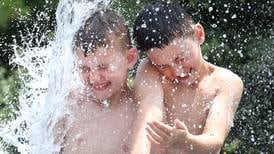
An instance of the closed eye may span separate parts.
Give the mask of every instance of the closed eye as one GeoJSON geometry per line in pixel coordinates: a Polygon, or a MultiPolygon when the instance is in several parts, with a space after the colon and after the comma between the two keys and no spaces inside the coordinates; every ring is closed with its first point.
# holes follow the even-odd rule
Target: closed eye
{"type": "Polygon", "coordinates": [[[168,68],[168,65],[157,65],[155,66],[159,69],[162,69],[163,70],[168,68]]]}
{"type": "Polygon", "coordinates": [[[85,66],[81,66],[80,68],[81,72],[88,73],[89,73],[91,69],[89,67],[85,66]]]}
{"type": "Polygon", "coordinates": [[[109,68],[109,65],[103,64],[101,64],[96,67],[100,70],[104,70],[109,68]]]}

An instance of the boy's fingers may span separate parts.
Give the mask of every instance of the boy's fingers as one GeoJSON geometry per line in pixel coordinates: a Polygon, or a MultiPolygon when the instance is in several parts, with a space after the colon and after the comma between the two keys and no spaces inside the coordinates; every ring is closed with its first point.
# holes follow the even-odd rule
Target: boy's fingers
{"type": "Polygon", "coordinates": [[[185,123],[177,119],[175,119],[174,122],[176,128],[181,129],[187,130],[187,126],[184,124],[185,123]]]}
{"type": "Polygon", "coordinates": [[[173,127],[170,126],[158,121],[153,121],[152,124],[159,129],[170,135],[172,133],[173,127]]]}
{"type": "Polygon", "coordinates": [[[169,134],[156,127],[156,126],[150,123],[147,124],[151,127],[151,129],[165,140],[166,140],[170,137],[169,134]]]}
{"type": "Polygon", "coordinates": [[[148,126],[145,128],[149,136],[159,143],[165,142],[164,141],[162,137],[161,137],[155,132],[153,130],[150,126],[148,126]]]}
{"type": "Polygon", "coordinates": [[[148,134],[146,134],[147,137],[150,142],[155,145],[160,146],[160,143],[155,140],[148,134]]]}

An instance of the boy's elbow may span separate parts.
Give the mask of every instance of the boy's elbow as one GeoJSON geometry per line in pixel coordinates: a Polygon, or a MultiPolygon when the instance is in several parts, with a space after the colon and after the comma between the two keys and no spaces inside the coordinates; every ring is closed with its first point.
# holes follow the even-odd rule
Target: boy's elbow
{"type": "Polygon", "coordinates": [[[214,142],[209,149],[209,153],[211,153],[215,154],[219,153],[224,143],[224,139],[220,137],[221,138],[216,138],[214,142]]]}
{"type": "Polygon", "coordinates": [[[218,154],[219,154],[223,145],[223,142],[219,141],[214,141],[214,143],[208,144],[208,143],[203,147],[198,147],[200,148],[196,147],[199,148],[194,151],[196,152],[191,151],[193,152],[189,152],[192,153],[198,154],[203,153],[218,154]]]}
{"type": "Polygon", "coordinates": [[[219,140],[218,142],[217,140],[215,152],[219,152],[221,149],[224,143],[224,140],[219,140]]]}
{"type": "Polygon", "coordinates": [[[212,134],[207,134],[208,137],[208,135],[211,137],[207,138],[209,137],[204,138],[203,143],[204,146],[203,147],[201,150],[197,150],[200,152],[205,153],[210,153],[214,154],[219,153],[224,143],[225,138],[220,135],[213,135],[212,137],[212,134]]]}
{"type": "MultiPolygon", "coordinates": [[[[220,151],[224,143],[225,138],[220,135],[216,135],[208,134],[207,133],[202,135],[205,137],[198,139],[200,138],[196,138],[197,144],[199,141],[199,146],[198,144],[196,148],[193,149],[196,149],[194,153],[200,154],[201,153],[208,153],[215,154],[220,153],[220,151]]],[[[191,151],[190,152],[191,154],[191,151]]],[[[192,152],[193,154],[193,151],[192,152]]]]}

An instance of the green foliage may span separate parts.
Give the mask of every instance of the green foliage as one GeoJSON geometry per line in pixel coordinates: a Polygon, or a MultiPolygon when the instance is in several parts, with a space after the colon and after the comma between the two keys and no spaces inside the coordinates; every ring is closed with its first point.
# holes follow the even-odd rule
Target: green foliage
{"type": "Polygon", "coordinates": [[[274,153],[274,135],[273,122],[274,113],[273,109],[274,105],[274,79],[273,75],[274,71],[274,58],[273,25],[273,12],[270,10],[274,9],[271,1],[234,1],[232,6],[231,1],[223,0],[219,1],[200,3],[190,3],[186,0],[181,0],[182,4],[188,7],[189,12],[197,12],[193,14],[195,20],[200,22],[204,25],[206,33],[206,41],[202,47],[206,59],[210,62],[229,69],[238,74],[244,80],[244,93],[234,121],[234,126],[229,135],[223,148],[223,152],[230,153],[274,153]],[[213,10],[210,12],[208,7],[212,7],[213,10]]]}
{"type": "Polygon", "coordinates": [[[55,10],[57,6],[58,0],[1,0],[0,5],[0,60],[0,64],[9,69],[9,60],[11,56],[12,58],[13,53],[12,49],[10,45],[14,43],[14,40],[16,40],[18,44],[22,42],[22,38],[20,37],[20,33],[26,33],[26,27],[30,29],[34,29],[35,23],[39,20],[39,24],[44,28],[39,29],[39,31],[43,31],[45,29],[50,30],[54,30],[55,22],[55,10]],[[43,12],[43,14],[47,14],[49,18],[45,21],[41,21],[41,17],[36,16],[39,12],[43,12]]]}
{"type": "Polygon", "coordinates": [[[0,16],[1,14],[0,23],[0,29],[3,28],[7,28],[9,21],[15,20],[20,15],[27,15],[30,10],[28,6],[25,5],[24,0],[2,0],[0,3],[0,16]]]}
{"type": "Polygon", "coordinates": [[[132,27],[133,24],[136,16],[137,16],[138,13],[143,7],[151,2],[151,0],[119,0],[115,0],[114,2],[113,0],[111,7],[112,7],[123,15],[129,23],[129,27],[132,27]]]}
{"type": "Polygon", "coordinates": [[[236,138],[231,138],[233,139],[227,139],[227,141],[224,145],[223,148],[223,152],[230,153],[234,153],[239,147],[241,142],[240,140],[236,138]]]}
{"type": "MultiPolygon", "coordinates": [[[[20,83],[18,78],[18,74],[15,72],[8,72],[5,68],[1,67],[0,68],[0,127],[10,120],[11,120],[16,118],[16,114],[19,109],[18,108],[19,104],[18,103],[18,94],[19,96],[20,83]]],[[[10,153],[14,153],[14,154],[18,153],[16,148],[4,142],[0,136],[0,151],[3,150],[7,151],[10,153]]]]}
{"type": "Polygon", "coordinates": [[[260,152],[274,152],[274,131],[273,122],[274,114],[273,110],[274,104],[274,61],[274,57],[273,53],[274,49],[274,45],[270,39],[266,41],[255,40],[250,46],[251,59],[247,64],[239,66],[238,70],[244,81],[245,85],[245,91],[238,111],[235,120],[235,126],[232,130],[232,134],[238,137],[242,142],[242,146],[238,151],[244,152],[243,149],[254,149],[260,152]]]}
{"type": "Polygon", "coordinates": [[[18,97],[20,85],[18,77],[18,76],[14,71],[12,74],[8,74],[8,73],[4,68],[0,67],[0,123],[2,123],[15,118],[16,114],[16,111],[18,111],[18,97]]]}
{"type": "Polygon", "coordinates": [[[9,144],[5,143],[1,137],[0,138],[0,151],[3,152],[4,151],[9,153],[10,154],[21,154],[19,153],[17,148],[9,144]]]}

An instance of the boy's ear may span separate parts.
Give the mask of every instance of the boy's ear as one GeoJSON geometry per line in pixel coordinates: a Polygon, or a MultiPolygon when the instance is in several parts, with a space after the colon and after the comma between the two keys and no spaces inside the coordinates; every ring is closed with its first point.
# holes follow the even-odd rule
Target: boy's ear
{"type": "Polygon", "coordinates": [[[133,68],[133,66],[137,63],[138,55],[138,50],[136,48],[133,48],[129,49],[129,50],[127,54],[127,61],[128,67],[129,69],[133,68]]]}
{"type": "Polygon", "coordinates": [[[200,24],[198,23],[194,25],[194,35],[195,39],[199,42],[200,45],[203,44],[204,40],[205,42],[205,32],[203,26],[200,24]]]}

